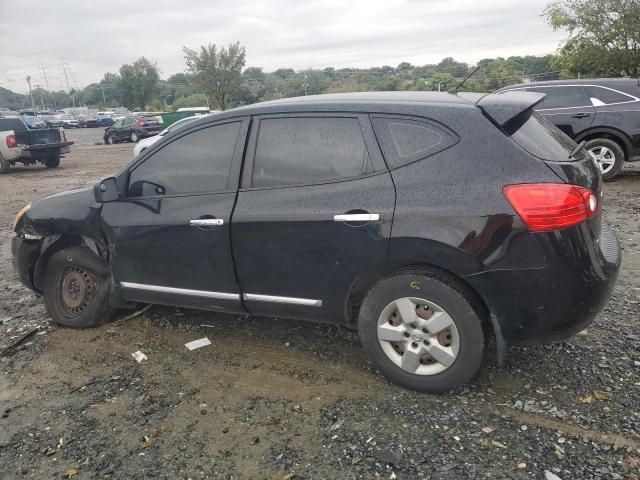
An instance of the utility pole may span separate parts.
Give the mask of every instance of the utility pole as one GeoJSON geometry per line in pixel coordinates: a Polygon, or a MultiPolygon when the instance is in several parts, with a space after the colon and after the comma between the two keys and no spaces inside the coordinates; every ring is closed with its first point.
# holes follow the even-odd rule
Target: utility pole
{"type": "Polygon", "coordinates": [[[307,74],[305,71],[304,76],[304,95],[307,96],[307,89],[308,85],[307,80],[307,74]]]}
{"type": "Polygon", "coordinates": [[[69,80],[67,70],[68,64],[62,60],[62,66],[64,74],[65,79],[66,81],[67,91],[70,91],[71,89],[69,82],[69,80]]]}
{"type": "Polygon", "coordinates": [[[45,106],[41,86],[42,85],[36,84],[34,85],[37,90],[39,90],[41,100],[42,110],[45,110],[45,106]]]}
{"type": "Polygon", "coordinates": [[[45,64],[41,64],[41,66],[43,74],[45,85],[47,90],[49,90],[49,86],[47,77],[46,73],[46,69],[44,65],[45,64]]]}
{"type": "MultiPolygon", "coordinates": [[[[100,85],[101,87],[103,99],[103,103],[104,103],[106,109],[107,104],[105,95],[104,90],[104,85],[101,83],[100,85]]],[[[166,101],[165,102],[166,104],[166,101]]]]}
{"type": "Polygon", "coordinates": [[[35,111],[35,103],[33,97],[31,85],[31,78],[32,77],[28,76],[26,78],[27,84],[28,82],[30,96],[31,100],[32,107],[35,111]]]}

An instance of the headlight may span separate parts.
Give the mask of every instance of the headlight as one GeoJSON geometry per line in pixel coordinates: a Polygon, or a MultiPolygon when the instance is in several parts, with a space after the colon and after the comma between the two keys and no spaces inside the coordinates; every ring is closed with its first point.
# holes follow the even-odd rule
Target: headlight
{"type": "Polygon", "coordinates": [[[28,204],[20,210],[16,216],[13,227],[15,231],[15,229],[18,223],[23,216],[29,211],[31,204],[28,204]]]}

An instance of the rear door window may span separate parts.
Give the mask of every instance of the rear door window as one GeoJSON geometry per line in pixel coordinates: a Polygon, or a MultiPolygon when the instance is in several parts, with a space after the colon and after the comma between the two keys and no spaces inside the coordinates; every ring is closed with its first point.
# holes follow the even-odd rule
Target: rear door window
{"type": "Polygon", "coordinates": [[[546,95],[542,102],[536,106],[537,110],[564,108],[570,108],[591,106],[591,102],[582,86],[553,86],[551,87],[531,87],[527,90],[535,92],[542,93],[546,95]]]}
{"type": "Polygon", "coordinates": [[[374,115],[372,119],[373,125],[389,168],[394,168],[422,159],[439,152],[457,143],[458,139],[455,134],[432,122],[402,117],[390,117],[374,115]]]}
{"type": "Polygon", "coordinates": [[[357,177],[373,171],[372,164],[364,139],[359,119],[355,117],[312,117],[302,116],[285,118],[265,118],[260,121],[252,175],[251,186],[256,188],[296,185],[306,185],[357,177]]]}

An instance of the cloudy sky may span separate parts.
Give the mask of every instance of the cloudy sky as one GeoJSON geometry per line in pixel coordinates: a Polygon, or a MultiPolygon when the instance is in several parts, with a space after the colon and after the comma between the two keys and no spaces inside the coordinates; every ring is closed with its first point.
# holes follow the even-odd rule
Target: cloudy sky
{"type": "Polygon", "coordinates": [[[262,66],[267,71],[285,66],[297,69],[334,67],[365,67],[397,64],[405,60],[415,64],[437,63],[446,55],[471,64],[488,57],[553,53],[564,34],[551,29],[540,15],[549,0],[395,0],[142,0],[0,0],[0,86],[20,92],[27,91],[26,76],[32,76],[32,84],[45,84],[43,64],[50,88],[67,89],[63,69],[64,61],[71,86],[78,87],[100,80],[105,72],[113,71],[143,55],[158,64],[163,78],[184,70],[183,46],[194,48],[206,43],[227,44],[238,40],[247,48],[247,66],[262,66]]]}

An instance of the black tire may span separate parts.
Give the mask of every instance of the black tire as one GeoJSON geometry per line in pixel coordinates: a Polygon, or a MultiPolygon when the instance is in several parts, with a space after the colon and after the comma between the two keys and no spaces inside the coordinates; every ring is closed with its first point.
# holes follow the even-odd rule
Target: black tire
{"type": "Polygon", "coordinates": [[[408,389],[432,393],[443,393],[468,382],[478,370],[481,364],[484,352],[485,337],[481,318],[470,297],[454,278],[439,272],[418,270],[406,270],[381,280],[372,287],[364,299],[359,312],[358,323],[359,335],[363,348],[375,367],[393,382],[408,389]],[[378,321],[386,307],[395,301],[406,297],[417,297],[438,305],[453,319],[459,341],[458,353],[452,364],[439,373],[424,375],[409,372],[397,365],[387,356],[378,338],[378,321]]]}
{"type": "Polygon", "coordinates": [[[623,167],[625,159],[625,154],[621,145],[615,141],[607,138],[599,138],[590,140],[586,143],[584,148],[588,151],[595,150],[596,152],[602,147],[609,149],[615,157],[613,166],[606,173],[602,173],[602,177],[604,181],[609,181],[619,174],[623,167]]]}
{"type": "Polygon", "coordinates": [[[140,139],[138,135],[135,131],[131,131],[130,136],[130,141],[134,143],[137,143],[140,139]]]}
{"type": "Polygon", "coordinates": [[[47,168],[56,168],[59,166],[60,160],[60,155],[52,155],[45,160],[44,163],[47,168]]]}
{"type": "Polygon", "coordinates": [[[43,294],[46,310],[56,323],[73,328],[85,328],[94,327],[109,320],[111,313],[111,309],[109,305],[109,297],[111,282],[109,270],[105,262],[86,247],[70,247],[54,253],[47,262],[43,287],[43,294]]]}
{"type": "Polygon", "coordinates": [[[0,174],[4,174],[9,172],[11,166],[10,162],[5,159],[1,154],[0,156],[0,174]]]}

